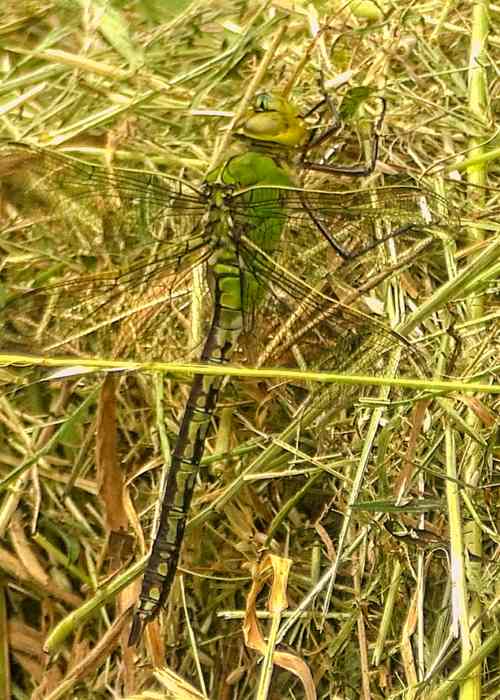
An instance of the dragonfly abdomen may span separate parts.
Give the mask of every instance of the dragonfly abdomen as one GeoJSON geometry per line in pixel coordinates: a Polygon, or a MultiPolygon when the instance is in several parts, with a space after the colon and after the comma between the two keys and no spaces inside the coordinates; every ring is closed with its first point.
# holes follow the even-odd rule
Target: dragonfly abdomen
{"type": "MultiPolygon", "coordinates": [[[[129,639],[131,645],[138,641],[146,624],[157,615],[167,599],[175,576],[192,496],[206,439],[223,377],[197,374],[194,378],[182,419],[178,436],[172,455],[172,461],[162,497],[157,529],[144,576],[139,605],[134,618],[129,639]]],[[[221,261],[213,267],[214,305],[210,329],[201,356],[201,362],[221,364],[227,361],[237,341],[242,325],[241,291],[239,267],[235,250],[232,257],[227,249],[221,252],[221,261]]]]}

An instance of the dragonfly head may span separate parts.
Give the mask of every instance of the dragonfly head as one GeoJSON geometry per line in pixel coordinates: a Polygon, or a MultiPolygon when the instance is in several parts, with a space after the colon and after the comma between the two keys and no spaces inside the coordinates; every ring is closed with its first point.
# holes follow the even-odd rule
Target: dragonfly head
{"type": "Polygon", "coordinates": [[[252,106],[236,126],[235,134],[238,138],[255,142],[278,144],[283,146],[294,147],[304,145],[307,139],[307,132],[306,127],[295,106],[281,97],[267,93],[257,95],[252,106]]]}

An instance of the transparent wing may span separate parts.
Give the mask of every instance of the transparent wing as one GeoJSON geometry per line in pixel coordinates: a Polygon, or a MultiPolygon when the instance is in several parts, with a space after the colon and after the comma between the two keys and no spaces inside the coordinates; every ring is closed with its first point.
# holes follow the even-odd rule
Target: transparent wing
{"type": "MultiPolygon", "coordinates": [[[[268,305],[259,311],[244,303],[248,316],[246,327],[256,341],[252,328],[267,328],[267,348],[262,344],[258,363],[263,364],[281,356],[290,365],[290,350],[302,348],[308,358],[321,367],[345,369],[354,352],[369,335],[371,348],[382,358],[383,353],[399,342],[408,350],[407,356],[422,367],[424,360],[411,350],[410,342],[392,329],[382,313],[388,280],[397,274],[416,275],[412,285],[417,287],[419,266],[436,262],[436,248],[445,237],[455,234],[459,222],[444,199],[420,187],[408,185],[365,191],[325,192],[300,190],[281,190],[277,200],[277,191],[268,187],[268,197],[262,195],[266,188],[260,188],[258,202],[247,202],[256,191],[237,194],[232,201],[232,217],[241,240],[240,248],[247,273],[272,290],[268,305]],[[279,253],[272,257],[253,242],[266,240],[266,231],[275,226],[275,219],[281,219],[283,229],[279,253]],[[258,312],[267,317],[256,321],[258,312]],[[254,232],[258,226],[261,230],[256,237],[254,232]]],[[[382,359],[377,365],[367,356],[370,372],[383,371],[384,363],[382,359]]],[[[399,320],[405,311],[399,308],[399,320]]]]}
{"type": "MultiPolygon", "coordinates": [[[[346,263],[372,250],[385,241],[395,238],[401,238],[407,242],[422,239],[422,234],[435,236],[436,232],[451,231],[459,225],[456,214],[451,210],[445,199],[419,186],[412,185],[381,187],[370,190],[325,191],[283,188],[279,192],[279,203],[274,205],[273,216],[280,218],[292,237],[305,230],[312,230],[317,239],[323,238],[346,263]]],[[[252,190],[260,192],[259,201],[249,203],[250,191],[243,191],[232,198],[232,217],[244,228],[248,228],[248,220],[265,220],[268,215],[269,204],[276,199],[276,189],[271,187],[259,187],[252,190]],[[259,210],[265,212],[259,216],[259,210]]]]}
{"type": "Polygon", "coordinates": [[[4,308],[2,313],[4,343],[34,343],[39,350],[84,353],[142,354],[145,346],[153,353],[154,336],[139,349],[136,340],[185,303],[186,271],[209,256],[210,239],[204,223],[207,204],[203,193],[183,182],[160,174],[137,170],[110,169],[36,148],[8,145],[1,150],[0,171],[5,224],[1,238],[6,255],[1,274],[4,308]],[[111,333],[110,327],[119,324],[120,332],[111,333]]]}
{"type": "MultiPolygon", "coordinates": [[[[185,356],[189,284],[186,272],[210,256],[214,240],[206,214],[210,203],[208,190],[199,190],[180,180],[145,171],[103,167],[30,147],[8,146],[3,149],[0,170],[7,224],[1,237],[6,255],[2,270],[4,343],[27,342],[44,352],[100,353],[160,359],[185,356]]],[[[250,345],[261,349],[260,363],[280,357],[287,364],[295,363],[292,350],[302,347],[317,365],[341,368],[366,336],[372,336],[371,346],[387,347],[406,340],[390,329],[383,317],[371,314],[374,305],[381,310],[380,284],[390,275],[409,265],[420,244],[435,241],[456,224],[444,201],[416,186],[336,192],[258,187],[236,193],[224,192],[224,204],[243,266],[243,302],[247,333],[252,333],[253,343],[241,342],[248,356],[250,345]],[[277,228],[282,232],[276,251],[267,246],[277,228]]]]}

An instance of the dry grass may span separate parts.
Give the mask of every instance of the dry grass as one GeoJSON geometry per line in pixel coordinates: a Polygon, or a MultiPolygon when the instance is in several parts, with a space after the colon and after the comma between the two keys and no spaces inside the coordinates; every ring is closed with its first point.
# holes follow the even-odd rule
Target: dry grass
{"type": "MultiPolygon", "coordinates": [[[[498,400],[494,392],[500,345],[498,294],[499,275],[497,93],[498,7],[492,8],[490,30],[482,24],[481,5],[394,2],[368,20],[343,5],[234,2],[209,2],[169,8],[165,2],[116,3],[114,11],[97,1],[71,4],[31,1],[2,17],[1,138],[34,143],[114,165],[158,170],[199,185],[218,151],[224,153],[225,130],[251,80],[258,76],[254,90],[288,91],[305,112],[320,99],[322,82],[339,101],[351,86],[367,86],[388,101],[377,171],[363,181],[321,176],[306,183],[330,189],[393,185],[410,176],[449,200],[454,223],[431,250],[365,293],[393,326],[416,342],[430,372],[424,388],[363,387],[265,379],[233,379],[220,399],[217,424],[204,455],[203,482],[196,492],[178,580],[160,624],[150,625],[147,643],[127,649],[128,610],[138,597],[139,554],[146,551],[162,466],[167,464],[189,386],[187,376],[146,371],[103,377],[37,383],[12,391],[31,371],[10,366],[2,370],[0,553],[1,697],[76,698],[120,697],[301,698],[496,698],[500,679],[496,602],[498,594],[498,400]],[[441,379],[472,380],[493,388],[473,394],[462,385],[445,394],[430,393],[441,379]],[[274,41],[277,48],[262,76],[258,69],[274,41]],[[483,54],[472,57],[484,40],[483,54]]],[[[11,225],[16,193],[6,186],[1,193],[2,297],[34,283],[54,282],[75,271],[102,272],[110,263],[106,254],[88,244],[71,210],[63,213],[69,227],[49,265],[39,266],[40,252],[51,255],[50,234],[33,249],[28,227],[11,225]]],[[[107,328],[95,350],[97,357],[183,359],[203,333],[204,312],[184,295],[171,311],[144,322],[156,332],[110,341],[107,328]]],[[[336,370],[329,345],[285,342],[280,359],[264,363],[336,370]]],[[[342,130],[340,160],[357,153],[367,123],[351,119],[342,130]]],[[[384,364],[384,376],[417,374],[419,366],[399,361],[397,347],[384,364]]],[[[374,373],[373,340],[348,369],[374,373]]],[[[385,262],[376,252],[357,269],[363,281],[385,262]]],[[[258,367],[258,349],[250,337],[240,361],[258,367]]],[[[276,317],[269,311],[261,336],[276,336],[276,317]]],[[[368,124],[373,122],[377,101],[367,101],[368,124]]],[[[137,255],[113,239],[114,253],[137,255]]],[[[312,285],[320,258],[309,258],[312,285]]]]}

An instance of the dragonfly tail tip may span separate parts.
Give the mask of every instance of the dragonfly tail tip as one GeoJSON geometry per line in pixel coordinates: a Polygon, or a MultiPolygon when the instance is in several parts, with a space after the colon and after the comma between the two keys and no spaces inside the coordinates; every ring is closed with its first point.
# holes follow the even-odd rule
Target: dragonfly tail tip
{"type": "Polygon", "coordinates": [[[129,636],[128,641],[128,647],[136,646],[142,636],[143,631],[145,623],[142,617],[136,612],[133,618],[129,636]]]}

